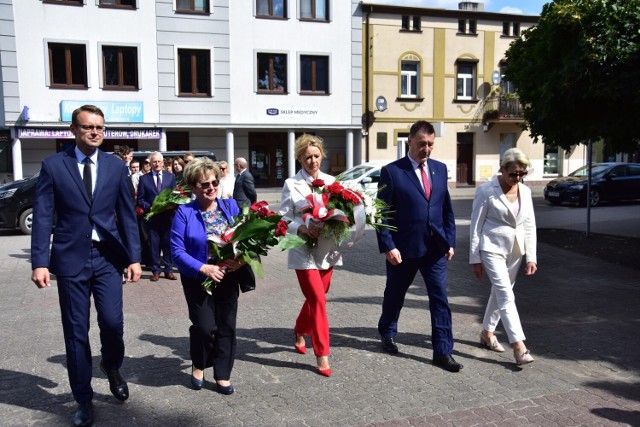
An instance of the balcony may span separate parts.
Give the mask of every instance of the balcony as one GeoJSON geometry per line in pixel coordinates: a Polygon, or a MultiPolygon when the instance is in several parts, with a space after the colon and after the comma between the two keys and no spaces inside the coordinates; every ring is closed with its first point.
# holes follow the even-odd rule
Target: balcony
{"type": "Polygon", "coordinates": [[[506,120],[509,121],[521,121],[523,118],[523,110],[519,98],[516,94],[510,93],[509,94],[499,95],[494,95],[486,98],[482,108],[483,114],[482,120],[483,124],[493,123],[506,120]]]}

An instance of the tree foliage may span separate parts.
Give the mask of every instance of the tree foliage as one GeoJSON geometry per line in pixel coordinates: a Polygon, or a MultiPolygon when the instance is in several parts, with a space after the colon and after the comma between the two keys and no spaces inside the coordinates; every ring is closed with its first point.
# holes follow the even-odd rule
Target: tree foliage
{"type": "Polygon", "coordinates": [[[515,41],[506,52],[507,66],[505,78],[514,83],[524,107],[524,116],[534,141],[540,140],[567,149],[576,144],[601,139],[615,151],[625,151],[637,146],[640,132],[636,126],[640,121],[640,0],[557,0],[545,5],[537,25],[523,32],[523,37],[515,41]]]}

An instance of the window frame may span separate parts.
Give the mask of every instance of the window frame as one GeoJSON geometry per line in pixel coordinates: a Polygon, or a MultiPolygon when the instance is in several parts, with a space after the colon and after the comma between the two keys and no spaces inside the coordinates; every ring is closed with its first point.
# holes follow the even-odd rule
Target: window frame
{"type": "Polygon", "coordinates": [[[323,22],[329,22],[330,18],[330,0],[298,0],[298,7],[299,19],[300,21],[323,22]],[[325,18],[318,18],[316,15],[317,6],[315,2],[324,1],[324,8],[325,18]],[[311,11],[312,15],[311,17],[303,17],[302,14],[303,7],[302,4],[304,2],[308,2],[310,3],[309,7],[311,11]]]}
{"type": "Polygon", "coordinates": [[[84,0],[42,0],[43,4],[54,4],[72,6],[84,6],[84,0]]]}
{"type": "Polygon", "coordinates": [[[201,47],[176,47],[176,95],[179,97],[205,98],[213,96],[213,57],[211,48],[201,47]],[[207,55],[208,62],[206,60],[207,68],[206,72],[207,92],[197,92],[194,90],[198,80],[198,69],[196,65],[194,68],[194,60],[198,61],[194,54],[200,52],[207,55]],[[192,92],[183,92],[181,87],[182,73],[181,67],[182,59],[182,55],[187,53],[189,53],[191,58],[190,65],[191,68],[190,73],[192,92]]]}
{"type": "Polygon", "coordinates": [[[421,81],[421,61],[414,59],[402,59],[400,62],[400,76],[399,99],[420,99],[421,81]],[[415,64],[416,68],[415,70],[403,70],[403,65],[415,64]],[[406,80],[406,92],[403,92],[403,84],[406,80]],[[412,81],[412,77],[415,78],[415,88],[413,88],[412,81]]]}
{"type": "Polygon", "coordinates": [[[210,0],[204,0],[204,10],[195,10],[195,0],[186,0],[190,2],[190,6],[188,9],[180,8],[178,6],[178,0],[173,0],[174,10],[177,13],[190,14],[203,15],[207,15],[211,13],[211,9],[210,0]]]}
{"type": "Polygon", "coordinates": [[[477,102],[477,69],[478,61],[462,59],[456,60],[456,69],[455,73],[456,77],[456,92],[455,101],[472,102],[477,102]],[[467,65],[471,67],[471,73],[461,73],[460,70],[461,66],[467,66],[467,65]],[[458,91],[461,78],[463,81],[463,93],[461,96],[458,91]],[[471,92],[468,95],[465,90],[468,86],[471,92]],[[465,84],[467,82],[471,83],[469,85],[465,84]]]}
{"type": "Polygon", "coordinates": [[[256,74],[254,80],[256,94],[270,94],[285,95],[289,93],[289,68],[288,53],[280,52],[256,51],[255,58],[256,61],[255,66],[256,74]],[[276,56],[283,57],[284,61],[283,69],[285,74],[284,79],[284,85],[282,91],[274,89],[275,85],[274,80],[276,70],[275,69],[275,65],[273,60],[276,56]],[[260,68],[261,66],[261,56],[267,56],[269,61],[269,67],[268,74],[264,76],[268,79],[269,89],[261,88],[259,83],[261,72],[260,68]]]}
{"type": "Polygon", "coordinates": [[[458,30],[457,34],[462,35],[477,36],[477,19],[464,19],[460,18],[458,21],[458,30]]]}
{"type": "Polygon", "coordinates": [[[47,78],[47,84],[50,88],[61,89],[89,89],[89,65],[87,60],[88,56],[88,44],[83,42],[76,43],[65,41],[55,41],[45,41],[45,45],[47,54],[48,69],[47,78]],[[57,83],[54,79],[54,56],[52,53],[52,47],[60,47],[64,48],[65,75],[66,83],[57,83]],[[71,58],[72,53],[69,48],[82,49],[82,53],[84,64],[83,70],[84,76],[84,82],[81,84],[73,83],[73,58],[71,58]]]}
{"type": "Polygon", "coordinates": [[[136,91],[140,89],[140,50],[138,46],[124,45],[120,45],[108,43],[102,43],[99,45],[101,56],[101,74],[102,72],[101,80],[102,90],[136,91]],[[118,50],[118,57],[117,61],[118,73],[118,85],[111,85],[107,83],[107,67],[105,55],[105,48],[112,48],[118,50]],[[134,67],[135,69],[135,85],[132,86],[124,84],[125,66],[126,65],[123,60],[123,50],[133,50],[135,61],[134,67]]]}
{"type": "Polygon", "coordinates": [[[283,6],[283,14],[282,16],[274,14],[274,0],[255,0],[254,4],[255,10],[255,17],[262,19],[277,19],[284,20],[288,19],[288,0],[282,0],[283,6]],[[268,14],[259,14],[259,7],[257,3],[261,1],[268,1],[267,9],[268,7],[268,14]]]}
{"type": "Polygon", "coordinates": [[[298,55],[299,73],[299,93],[302,95],[329,95],[331,92],[330,80],[331,72],[331,60],[330,55],[326,54],[308,53],[302,53],[298,55]],[[303,88],[303,74],[304,68],[302,62],[308,58],[312,60],[311,73],[312,74],[311,79],[313,88],[309,90],[303,88]],[[315,66],[316,62],[315,61],[319,59],[325,60],[325,90],[316,90],[317,84],[317,66],[315,66]]]}
{"type": "Polygon", "coordinates": [[[421,15],[402,15],[401,20],[401,31],[406,32],[422,32],[421,23],[421,15]]]}
{"type": "Polygon", "coordinates": [[[126,10],[136,10],[138,5],[136,0],[131,0],[133,4],[131,5],[124,5],[120,3],[124,0],[113,0],[115,4],[108,4],[104,3],[103,4],[104,0],[99,0],[98,7],[103,8],[123,9],[126,10]]]}

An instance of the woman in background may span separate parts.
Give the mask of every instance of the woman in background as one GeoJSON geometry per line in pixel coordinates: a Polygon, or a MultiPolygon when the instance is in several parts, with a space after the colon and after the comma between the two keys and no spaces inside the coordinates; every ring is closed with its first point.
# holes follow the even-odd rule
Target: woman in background
{"type": "Polygon", "coordinates": [[[491,283],[491,293],[486,308],[480,340],[481,345],[493,351],[503,352],[504,348],[498,341],[494,333],[498,323],[502,321],[518,365],[529,363],[534,360],[524,343],[525,337],[516,306],[513,288],[522,259],[526,256],[525,275],[533,275],[537,270],[536,247],[536,229],[531,190],[519,181],[527,174],[530,161],[521,149],[513,148],[505,151],[500,167],[500,175],[477,188],[473,204],[470,231],[470,261],[475,277],[481,280],[485,270],[491,283]]]}
{"type": "Polygon", "coordinates": [[[228,163],[225,161],[221,161],[218,163],[221,173],[220,190],[219,190],[221,198],[228,199],[232,198],[234,188],[235,184],[235,179],[232,171],[229,170],[228,163]]]}

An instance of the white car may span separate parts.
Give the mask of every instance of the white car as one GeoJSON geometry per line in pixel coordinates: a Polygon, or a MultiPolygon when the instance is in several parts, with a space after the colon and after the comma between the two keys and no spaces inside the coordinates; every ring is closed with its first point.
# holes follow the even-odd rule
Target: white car
{"type": "Polygon", "coordinates": [[[359,186],[366,191],[377,191],[378,184],[382,167],[391,162],[391,160],[385,160],[381,161],[375,161],[363,163],[353,167],[343,172],[336,177],[336,179],[346,186],[355,187],[359,186]]]}

